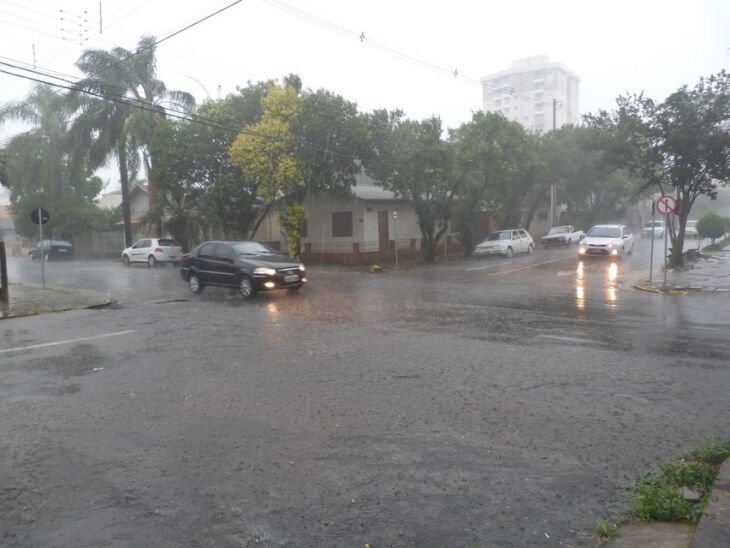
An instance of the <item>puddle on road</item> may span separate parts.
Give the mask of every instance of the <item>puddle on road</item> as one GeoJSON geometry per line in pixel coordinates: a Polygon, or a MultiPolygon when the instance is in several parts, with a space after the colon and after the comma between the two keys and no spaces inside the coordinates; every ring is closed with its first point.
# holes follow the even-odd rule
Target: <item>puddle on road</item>
{"type": "Polygon", "coordinates": [[[94,368],[104,367],[109,359],[101,354],[95,345],[85,344],[77,344],[62,355],[43,358],[35,358],[26,360],[19,365],[20,369],[28,369],[42,371],[61,376],[65,378],[82,376],[94,372],[94,368]]]}

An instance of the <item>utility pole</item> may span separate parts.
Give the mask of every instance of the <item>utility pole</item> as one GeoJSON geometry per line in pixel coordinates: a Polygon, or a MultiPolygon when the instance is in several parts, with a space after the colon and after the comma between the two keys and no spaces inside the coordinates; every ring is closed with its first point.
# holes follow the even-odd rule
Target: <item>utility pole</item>
{"type": "MultiPolygon", "coordinates": [[[[556,190],[554,181],[550,186],[550,227],[552,228],[555,224],[556,190]]],[[[558,102],[556,98],[553,98],[552,105],[552,128],[553,132],[557,129],[556,119],[556,113],[558,106],[558,102]]]]}

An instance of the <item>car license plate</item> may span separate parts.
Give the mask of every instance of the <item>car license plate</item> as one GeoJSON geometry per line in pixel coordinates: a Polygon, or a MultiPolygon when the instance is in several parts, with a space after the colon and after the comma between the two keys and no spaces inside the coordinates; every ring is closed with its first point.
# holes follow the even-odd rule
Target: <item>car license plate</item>
{"type": "Polygon", "coordinates": [[[284,281],[288,283],[291,282],[295,282],[300,280],[298,279],[300,279],[298,274],[291,274],[293,275],[288,275],[284,277],[284,281]]]}
{"type": "Polygon", "coordinates": [[[57,251],[60,253],[65,253],[68,251],[65,249],[58,249],[57,251]]]}

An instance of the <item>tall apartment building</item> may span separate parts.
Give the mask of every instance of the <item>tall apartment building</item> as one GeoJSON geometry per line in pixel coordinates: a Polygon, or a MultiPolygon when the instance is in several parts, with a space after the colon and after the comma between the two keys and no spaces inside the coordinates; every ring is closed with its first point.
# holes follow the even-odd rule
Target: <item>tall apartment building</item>
{"type": "Polygon", "coordinates": [[[553,127],[553,99],[557,100],[555,114],[555,128],[567,124],[578,124],[580,120],[579,113],[579,76],[558,62],[549,62],[548,56],[540,55],[514,61],[511,68],[482,78],[483,98],[484,110],[490,112],[501,112],[510,120],[518,122],[528,129],[540,132],[550,131],[553,127]]]}

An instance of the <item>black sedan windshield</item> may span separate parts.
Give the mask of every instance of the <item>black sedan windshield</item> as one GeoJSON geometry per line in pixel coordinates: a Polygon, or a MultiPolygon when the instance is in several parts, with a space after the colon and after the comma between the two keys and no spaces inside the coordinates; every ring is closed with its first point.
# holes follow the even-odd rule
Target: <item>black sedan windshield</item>
{"type": "Polygon", "coordinates": [[[275,250],[259,242],[250,241],[252,242],[240,242],[232,245],[234,252],[239,255],[274,255],[278,253],[275,250]]]}

